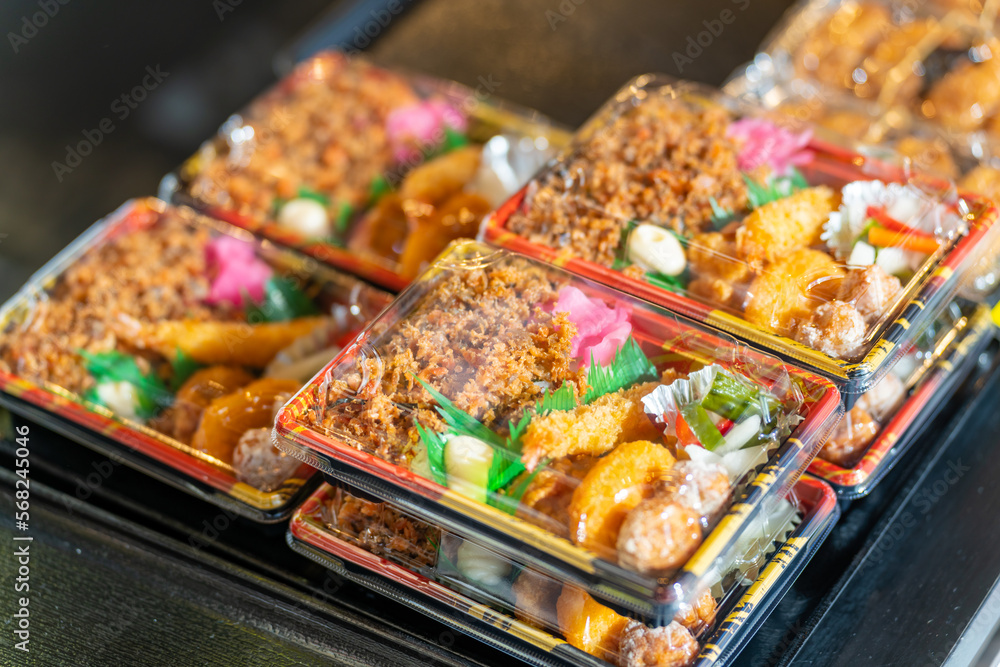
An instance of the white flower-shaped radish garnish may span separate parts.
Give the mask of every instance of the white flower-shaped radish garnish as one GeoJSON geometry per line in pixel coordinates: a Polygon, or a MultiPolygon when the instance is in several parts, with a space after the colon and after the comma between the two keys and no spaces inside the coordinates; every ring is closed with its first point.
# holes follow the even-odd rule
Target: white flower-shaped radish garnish
{"type": "Polygon", "coordinates": [[[629,235],[627,246],[627,258],[644,270],[670,276],[680,275],[686,267],[686,258],[685,251],[676,237],[666,229],[650,224],[640,224],[629,235]]]}
{"type": "Polygon", "coordinates": [[[329,216],[325,207],[319,202],[314,199],[306,198],[296,198],[285,203],[278,212],[277,221],[280,226],[296,232],[307,238],[325,238],[330,236],[332,232],[329,216]]]}
{"type": "Polygon", "coordinates": [[[920,254],[895,248],[880,248],[876,256],[874,248],[868,245],[862,237],[871,218],[869,207],[877,207],[893,219],[917,231],[943,238],[950,236],[962,227],[961,219],[947,207],[911,185],[872,180],[851,182],[842,188],[842,202],[838,210],[832,213],[824,227],[822,238],[837,258],[853,265],[866,265],[877,263],[890,274],[898,274],[919,264],[926,257],[920,254]]]}

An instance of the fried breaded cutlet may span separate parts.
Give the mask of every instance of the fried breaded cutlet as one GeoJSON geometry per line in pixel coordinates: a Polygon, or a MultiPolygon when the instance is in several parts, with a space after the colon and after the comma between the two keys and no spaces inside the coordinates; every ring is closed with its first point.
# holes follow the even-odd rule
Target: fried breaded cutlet
{"type": "Polygon", "coordinates": [[[829,215],[838,206],[837,197],[830,187],[818,186],[801,190],[789,196],[768,203],[754,210],[744,221],[736,233],[736,246],[741,258],[745,260],[755,272],[759,272],[765,265],[786,256],[791,250],[821,243],[820,234],[829,215]]]}
{"type": "Polygon", "coordinates": [[[745,313],[746,320],[782,335],[790,335],[797,319],[807,319],[814,308],[820,304],[835,298],[845,272],[829,254],[803,247],[770,266],[751,283],[749,300],[745,313]]]}
{"type": "Polygon", "coordinates": [[[581,454],[602,455],[621,443],[639,440],[662,441],[662,434],[646,415],[641,399],[659,386],[661,382],[649,382],[599,397],[589,404],[578,406],[572,410],[556,411],[532,419],[523,436],[522,461],[528,470],[532,470],[544,457],[552,459],[581,454]]]}

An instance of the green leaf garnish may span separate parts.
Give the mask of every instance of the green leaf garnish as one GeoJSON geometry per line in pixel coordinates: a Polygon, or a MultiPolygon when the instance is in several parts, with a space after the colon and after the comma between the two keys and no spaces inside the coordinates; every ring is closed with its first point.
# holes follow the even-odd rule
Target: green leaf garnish
{"type": "Polygon", "coordinates": [[[468,435],[485,442],[497,448],[506,448],[506,444],[502,438],[480,422],[467,413],[458,408],[452,401],[418,377],[414,376],[417,380],[438,404],[436,410],[449,427],[452,432],[457,435],[468,435]]]}
{"type": "Polygon", "coordinates": [[[505,449],[493,449],[493,456],[488,477],[487,491],[496,491],[508,485],[526,469],[517,454],[505,449]]]}
{"type": "Polygon", "coordinates": [[[376,202],[392,190],[392,189],[387,180],[383,174],[379,174],[371,181],[369,192],[369,200],[371,204],[376,202]]]}
{"type": "Polygon", "coordinates": [[[529,475],[508,494],[493,493],[489,495],[489,504],[494,507],[511,515],[515,515],[524,494],[529,487],[531,483],[541,471],[547,467],[550,461],[549,459],[543,459],[529,475]]]}
{"type": "Polygon", "coordinates": [[[513,421],[509,422],[509,434],[507,440],[507,448],[513,451],[521,452],[520,440],[533,416],[532,412],[525,412],[516,424],[513,421]]]}
{"type": "Polygon", "coordinates": [[[743,173],[743,178],[748,190],[748,201],[752,210],[767,204],[787,197],[799,190],[809,187],[809,185],[801,173],[794,169],[789,176],[771,178],[767,184],[760,184],[743,173]]]}
{"type": "Polygon", "coordinates": [[[170,387],[171,391],[176,392],[192,374],[193,374],[205,366],[188,356],[180,347],[177,347],[174,356],[171,360],[172,374],[170,382],[170,387]]]}
{"type": "MultiPolygon", "coordinates": [[[[172,396],[163,382],[155,373],[144,374],[139,368],[134,358],[126,354],[116,351],[97,353],[90,353],[84,350],[77,351],[85,361],[85,368],[98,384],[109,382],[127,382],[135,388],[137,401],[136,414],[144,419],[149,419],[172,402],[172,396]]],[[[103,404],[97,393],[96,388],[92,388],[85,396],[87,400],[99,404],[103,404]]]]}
{"type": "Polygon", "coordinates": [[[711,221],[717,230],[730,222],[735,217],[735,213],[732,211],[721,207],[714,197],[710,197],[709,200],[712,212],[712,216],[711,221]]]}
{"type": "Polygon", "coordinates": [[[613,360],[608,366],[601,366],[592,357],[587,379],[590,388],[582,398],[582,402],[586,404],[603,395],[615,392],[638,383],[655,380],[658,376],[655,366],[650,361],[636,341],[630,336],[623,346],[617,351],[613,360]]]}
{"type": "Polygon", "coordinates": [[[810,187],[810,185],[806,179],[796,167],[792,166],[790,176],[787,177],[796,190],[806,189],[810,187]]]}
{"type": "Polygon", "coordinates": [[[444,136],[443,147],[445,153],[468,145],[469,141],[465,135],[450,127],[446,126],[444,130],[444,136]]]}
{"type": "Polygon", "coordinates": [[[335,228],[339,235],[343,235],[346,233],[354,212],[353,206],[346,202],[342,202],[339,207],[337,217],[335,221],[335,228]]]}
{"type": "Polygon", "coordinates": [[[563,384],[559,389],[554,392],[547,390],[535,406],[535,413],[539,415],[545,415],[552,411],[562,411],[571,410],[577,407],[577,400],[573,387],[568,384],[563,384]]]}
{"type": "Polygon", "coordinates": [[[680,293],[686,289],[686,284],[681,277],[675,276],[669,276],[658,273],[649,272],[645,276],[646,280],[653,285],[671,291],[680,293]]]}
{"type": "Polygon", "coordinates": [[[444,457],[444,449],[446,444],[442,436],[434,430],[425,428],[417,421],[416,426],[419,436],[427,451],[429,465],[435,482],[447,487],[447,474],[444,457]]]}
{"type": "Polygon", "coordinates": [[[244,301],[248,304],[245,308],[245,315],[248,322],[280,322],[318,314],[319,310],[310,298],[301,291],[295,281],[278,276],[273,276],[265,282],[263,302],[256,304],[244,293],[244,301]]]}
{"type": "Polygon", "coordinates": [[[330,199],[321,193],[304,186],[301,186],[298,190],[298,198],[306,199],[310,199],[318,202],[326,208],[330,206],[330,199]]]}

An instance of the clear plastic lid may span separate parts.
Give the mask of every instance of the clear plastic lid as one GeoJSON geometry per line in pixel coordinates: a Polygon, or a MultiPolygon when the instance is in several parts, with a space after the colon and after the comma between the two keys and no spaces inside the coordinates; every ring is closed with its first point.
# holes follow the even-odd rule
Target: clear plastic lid
{"type": "Polygon", "coordinates": [[[687,601],[727,557],[768,501],[792,484],[817,451],[840,413],[840,395],[831,383],[627,295],[609,290],[535,260],[471,242],[457,243],[279,413],[276,425],[279,442],[290,452],[378,496],[401,503],[426,518],[479,538],[499,551],[528,559],[552,575],[584,586],[623,608],[657,619],[687,601]]]}
{"type": "Polygon", "coordinates": [[[651,74],[631,82],[580,130],[571,147],[488,220],[485,238],[511,249],[565,264],[567,268],[731,332],[836,379],[845,394],[868,390],[961,283],[963,270],[979,258],[996,213],[990,202],[960,193],[951,184],[833,144],[758,107],[749,107],[710,88],[651,74]]]}
{"type": "Polygon", "coordinates": [[[250,516],[268,518],[283,509],[313,471],[272,446],[270,435],[275,411],[390,301],[387,294],[319,265],[313,260],[255,239],[245,231],[151,199],[129,201],[66,248],[0,308],[0,388],[102,435],[106,435],[240,501],[250,516]]]}
{"type": "Polygon", "coordinates": [[[455,238],[474,238],[483,217],[515,191],[567,140],[569,135],[540,114],[496,100],[488,83],[476,89],[426,77],[386,70],[338,52],[324,52],[298,65],[285,79],[224,123],[218,134],[165,183],[166,194],[194,204],[226,220],[309,252],[320,260],[397,290],[403,287],[455,238]]]}
{"type": "Polygon", "coordinates": [[[777,500],[741,546],[743,553],[724,568],[723,575],[701,594],[693,605],[684,607],[662,627],[650,627],[612,610],[578,587],[560,581],[439,526],[418,520],[403,508],[368,498],[340,484],[322,486],[297,512],[290,525],[291,544],[324,563],[342,558],[409,588],[398,596],[407,601],[422,593],[445,603],[458,623],[474,618],[507,631],[509,642],[515,638],[551,652],[558,650],[560,638],[579,651],[609,663],[624,666],[652,664],[680,667],[711,664],[724,653],[730,655],[762,619],[816,548],[836,515],[836,499],[829,487],[815,479],[803,479],[783,498],[777,500]],[[491,611],[478,611],[478,605],[487,605],[491,611]]]}

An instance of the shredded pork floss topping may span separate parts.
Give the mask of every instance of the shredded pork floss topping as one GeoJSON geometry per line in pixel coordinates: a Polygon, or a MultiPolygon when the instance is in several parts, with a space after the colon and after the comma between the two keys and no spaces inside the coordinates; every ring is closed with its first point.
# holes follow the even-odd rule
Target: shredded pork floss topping
{"type": "Polygon", "coordinates": [[[549,387],[555,389],[565,382],[583,383],[581,373],[573,368],[570,347],[576,329],[563,313],[548,312],[560,285],[542,269],[516,259],[477,269],[455,269],[443,274],[417,307],[376,342],[376,355],[359,361],[357,369],[331,382],[326,393],[307,417],[315,426],[346,431],[366,449],[394,463],[405,462],[418,436],[415,423],[443,432],[446,426],[435,411],[433,398],[413,377],[418,377],[453,401],[456,406],[499,433],[507,433],[509,421],[518,419],[549,387]]]}
{"type": "Polygon", "coordinates": [[[562,164],[545,175],[528,190],[523,209],[511,216],[507,228],[533,242],[571,250],[576,256],[611,267],[621,240],[622,232],[630,220],[646,221],[670,227],[679,232],[695,232],[705,230],[713,217],[713,199],[718,208],[736,211],[746,208],[747,189],[737,163],[738,145],[725,134],[732,117],[722,108],[694,109],[680,101],[652,96],[619,116],[606,128],[600,131],[562,164]]]}

